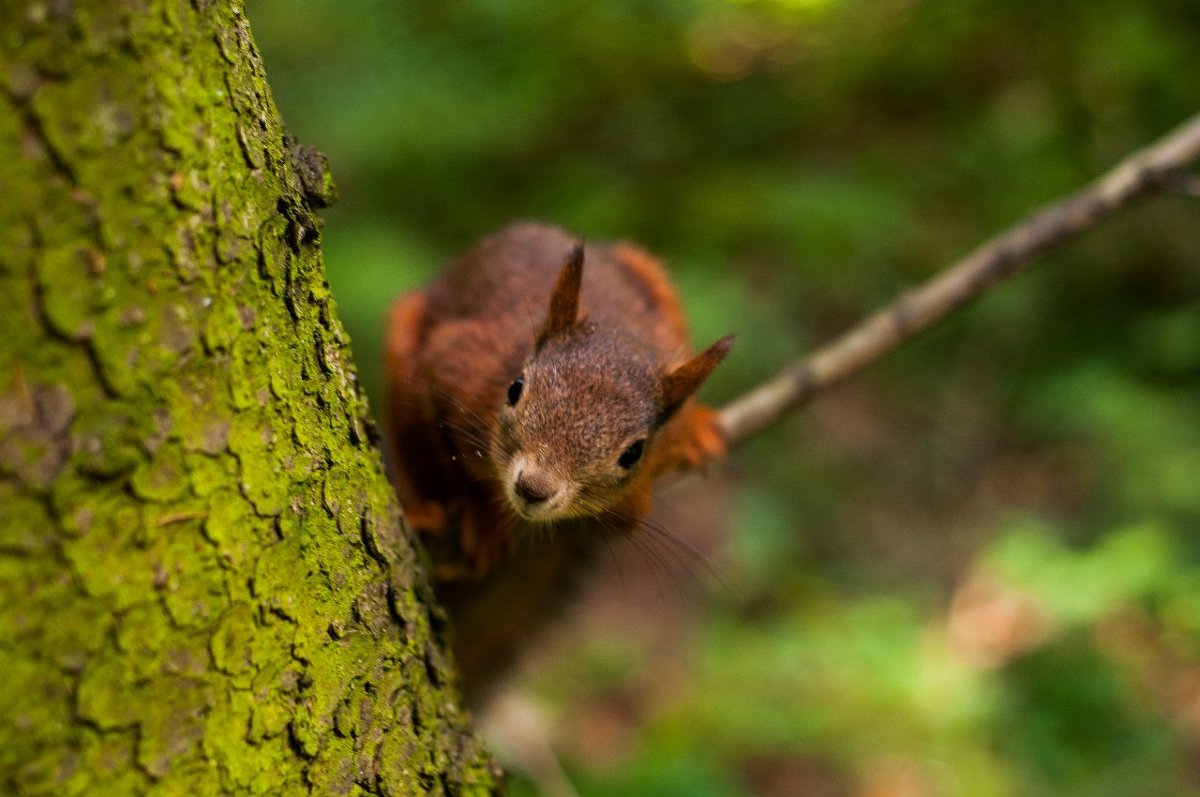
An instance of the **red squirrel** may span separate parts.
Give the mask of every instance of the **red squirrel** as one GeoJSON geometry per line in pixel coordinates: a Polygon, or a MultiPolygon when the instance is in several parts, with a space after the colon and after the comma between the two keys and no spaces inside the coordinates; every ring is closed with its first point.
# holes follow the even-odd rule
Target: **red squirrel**
{"type": "MultiPolygon", "coordinates": [[[[558,556],[575,541],[634,531],[650,509],[652,484],[672,470],[699,468],[725,451],[715,412],[690,398],[731,349],[732,336],[691,355],[681,302],[660,263],[644,251],[628,243],[585,245],[563,229],[529,222],[513,224],[486,237],[446,267],[426,289],[401,296],[389,311],[386,335],[388,407],[397,486],[406,520],[431,550],[438,582],[481,578],[512,556],[524,538],[550,536],[568,539],[558,556]]],[[[479,622],[477,632],[439,587],[460,635],[456,653],[469,683],[471,655],[488,646],[477,640],[476,651],[464,653],[461,637],[495,633],[494,623],[479,622]]],[[[504,623],[511,625],[514,600],[537,602],[527,576],[517,576],[504,623]]],[[[548,563],[531,561],[526,570],[545,572],[548,563]]]]}

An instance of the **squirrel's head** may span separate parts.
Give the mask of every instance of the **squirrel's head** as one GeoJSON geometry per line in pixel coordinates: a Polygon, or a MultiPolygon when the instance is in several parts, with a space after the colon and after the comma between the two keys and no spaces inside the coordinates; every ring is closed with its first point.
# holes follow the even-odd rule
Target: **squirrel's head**
{"type": "Polygon", "coordinates": [[[725,338],[685,362],[664,365],[655,361],[615,330],[599,329],[578,314],[584,255],[582,244],[571,250],[552,295],[548,315],[532,353],[506,390],[491,453],[509,506],[519,517],[540,523],[598,514],[613,504],[636,477],[653,446],[655,434],[695,392],[731,348],[732,338],[725,338]]]}

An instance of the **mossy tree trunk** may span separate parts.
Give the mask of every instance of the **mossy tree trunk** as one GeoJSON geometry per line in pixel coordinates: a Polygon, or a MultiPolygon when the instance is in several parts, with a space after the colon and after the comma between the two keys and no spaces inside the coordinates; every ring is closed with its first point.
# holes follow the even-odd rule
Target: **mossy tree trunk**
{"type": "Polygon", "coordinates": [[[314,211],[333,190],[316,154],[287,143],[240,5],[222,0],[5,0],[0,9],[0,793],[21,795],[489,793],[497,774],[468,727],[442,647],[436,610],[380,463],[322,269],[314,211]]]}

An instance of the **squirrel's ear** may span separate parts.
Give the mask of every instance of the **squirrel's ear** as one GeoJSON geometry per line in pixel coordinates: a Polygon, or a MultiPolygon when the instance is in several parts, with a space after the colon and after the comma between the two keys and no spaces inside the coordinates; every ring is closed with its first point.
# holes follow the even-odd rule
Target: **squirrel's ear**
{"type": "Polygon", "coordinates": [[[730,335],[716,342],[695,356],[667,372],[662,379],[662,392],[663,406],[659,422],[666,422],[679,408],[702,384],[729,352],[734,342],[734,336],[730,335]]]}
{"type": "Polygon", "coordinates": [[[580,242],[573,246],[567,257],[551,298],[550,307],[545,325],[538,339],[538,347],[548,339],[567,330],[577,322],[584,255],[584,245],[580,242]]]}

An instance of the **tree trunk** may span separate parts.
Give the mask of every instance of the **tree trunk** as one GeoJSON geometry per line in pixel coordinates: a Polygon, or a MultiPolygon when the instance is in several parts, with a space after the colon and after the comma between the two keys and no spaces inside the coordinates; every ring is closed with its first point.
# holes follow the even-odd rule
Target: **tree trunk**
{"type": "Polygon", "coordinates": [[[0,793],[22,795],[492,793],[499,777],[468,726],[441,637],[442,622],[384,473],[323,273],[314,210],[331,199],[332,187],[316,152],[287,143],[239,3],[216,0],[6,0],[0,7],[0,646],[0,793]]]}

